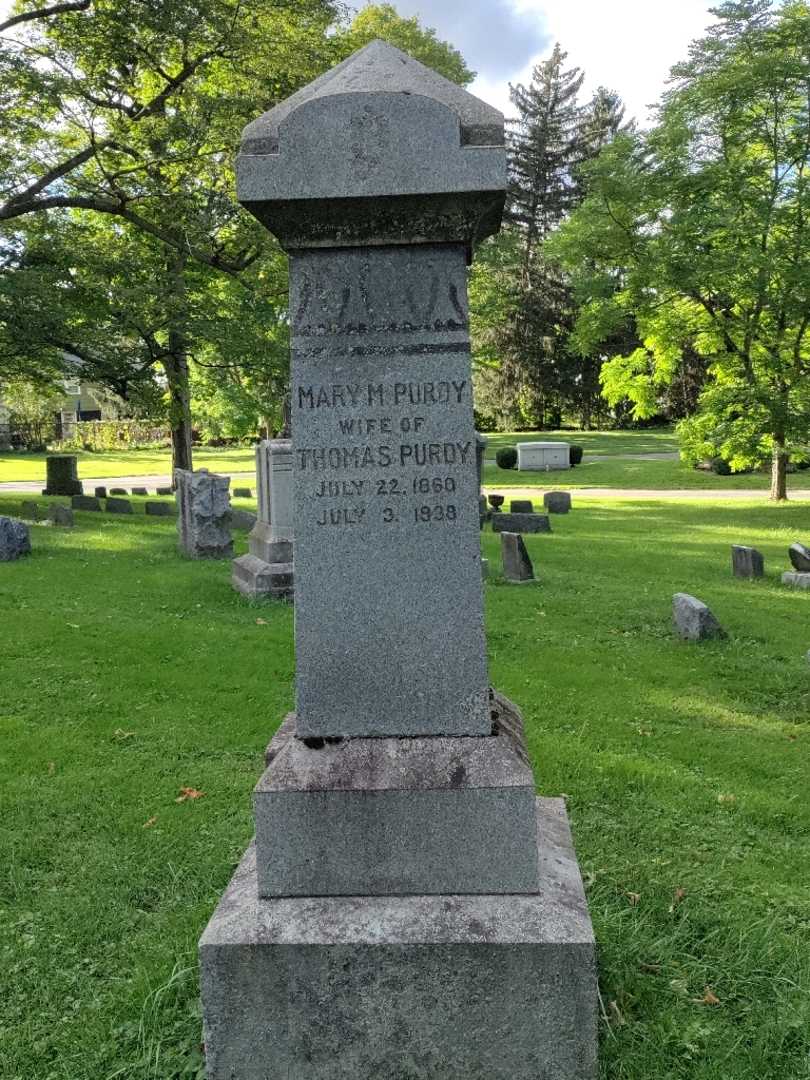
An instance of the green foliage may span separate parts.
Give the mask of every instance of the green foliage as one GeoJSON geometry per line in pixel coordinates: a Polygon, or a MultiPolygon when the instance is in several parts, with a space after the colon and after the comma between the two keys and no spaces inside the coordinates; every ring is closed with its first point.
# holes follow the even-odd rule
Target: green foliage
{"type": "Polygon", "coordinates": [[[785,470],[792,445],[806,444],[810,430],[810,270],[807,220],[810,209],[808,125],[810,6],[801,0],[775,8],[764,2],[723,4],[717,11],[719,22],[704,39],[693,44],[689,60],[673,69],[674,83],[660,108],[657,126],[647,136],[629,135],[611,144],[588,171],[589,197],[562,231],[554,251],[573,276],[584,307],[571,338],[579,348],[603,347],[612,358],[602,369],[603,388],[608,401],[629,400],[637,417],[653,415],[661,406],[663,395],[679,383],[684,384],[682,397],[698,409],[680,428],[687,456],[723,456],[734,470],[753,466],[770,452],[773,462],[773,498],[785,497],[785,470]],[[630,350],[610,340],[627,322],[634,324],[638,343],[630,350]],[[696,394],[694,384],[707,379],[704,391],[696,394]]]}
{"type": "Polygon", "coordinates": [[[518,458],[518,453],[516,448],[512,446],[505,446],[500,448],[496,451],[495,458],[496,462],[499,468],[507,470],[516,468],[518,458]]]}
{"type": "Polygon", "coordinates": [[[169,445],[171,436],[170,431],[167,426],[148,420],[103,420],[101,421],[81,421],[74,424],[70,437],[61,440],[55,448],[62,450],[80,449],[93,452],[128,450],[169,445]]]}
{"type": "Polygon", "coordinates": [[[407,53],[453,82],[466,86],[474,80],[475,74],[467,66],[461,53],[450,44],[438,38],[435,29],[421,26],[417,16],[407,18],[399,15],[393,4],[368,4],[356,14],[348,28],[335,37],[341,55],[348,55],[377,38],[383,40],[407,53]]]}
{"type": "Polygon", "coordinates": [[[581,464],[584,452],[584,448],[580,445],[576,444],[570,444],[569,449],[569,462],[572,467],[577,466],[581,464]]]}

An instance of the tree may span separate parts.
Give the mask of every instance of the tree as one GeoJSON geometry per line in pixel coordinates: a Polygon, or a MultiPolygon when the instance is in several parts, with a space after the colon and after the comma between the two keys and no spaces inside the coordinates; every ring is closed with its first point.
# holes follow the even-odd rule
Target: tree
{"type": "Polygon", "coordinates": [[[585,302],[575,334],[599,338],[632,318],[640,345],[612,356],[601,372],[607,400],[629,399],[638,418],[657,410],[661,394],[682,376],[685,365],[705,363],[708,376],[694,416],[680,424],[683,452],[688,461],[720,454],[737,470],[757,465],[768,453],[772,461],[771,499],[786,499],[788,455],[810,439],[810,282],[808,178],[810,167],[810,7],[805,0],[791,0],[775,10],[764,0],[725,3],[716,9],[717,25],[691,47],[689,60],[673,69],[674,84],[660,107],[657,125],[648,135],[621,138],[604,152],[590,173],[590,196],[562,232],[559,254],[581,281],[599,267],[602,291],[585,302]]]}

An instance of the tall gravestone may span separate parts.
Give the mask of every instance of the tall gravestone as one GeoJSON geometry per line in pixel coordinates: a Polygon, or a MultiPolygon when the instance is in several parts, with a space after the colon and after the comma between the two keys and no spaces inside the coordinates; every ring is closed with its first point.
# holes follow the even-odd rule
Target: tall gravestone
{"type": "Polygon", "coordinates": [[[46,460],[46,488],[42,490],[44,495],[59,495],[68,496],[79,495],[83,493],[83,486],[78,477],[77,456],[62,454],[60,455],[47,455],[46,460]]]}
{"type": "Polygon", "coordinates": [[[292,448],[290,438],[262,440],[256,448],[257,506],[257,520],[250,533],[248,554],[233,560],[232,583],[236,590],[254,599],[269,598],[291,601],[294,593],[293,570],[293,485],[292,448]]]}
{"type": "MultiPolygon", "coordinates": [[[[233,545],[231,533],[231,514],[229,488],[231,478],[211,473],[205,469],[194,471],[175,469],[174,474],[178,512],[178,545],[181,552],[192,558],[230,558],[233,554],[233,545]]],[[[107,510],[111,509],[111,500],[107,500],[107,510]]]]}
{"type": "Polygon", "coordinates": [[[517,710],[489,690],[485,653],[465,266],[476,242],[499,228],[506,181],[502,115],[391,46],[376,41],[247,127],[237,168],[239,198],[278,238],[290,256],[296,624],[296,706],[268,748],[268,766],[254,793],[256,836],[200,942],[207,1067],[210,1080],[345,1080],[368,1077],[486,1080],[591,1080],[596,1068],[596,990],[593,936],[562,800],[537,798],[517,710]]]}

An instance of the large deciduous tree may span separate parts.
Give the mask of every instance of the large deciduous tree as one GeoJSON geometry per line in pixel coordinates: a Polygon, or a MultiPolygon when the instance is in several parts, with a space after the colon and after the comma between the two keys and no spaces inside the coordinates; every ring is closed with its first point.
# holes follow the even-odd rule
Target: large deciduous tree
{"type": "Polygon", "coordinates": [[[736,470],[753,466],[769,454],[772,462],[771,498],[786,499],[788,457],[810,440],[810,8],[806,0],[790,0],[775,10],[767,0],[741,0],[715,8],[717,23],[690,50],[689,60],[673,68],[673,84],[662,103],[655,128],[645,137],[620,139],[602,155],[591,174],[589,197],[562,232],[558,253],[578,279],[585,303],[575,332],[582,338],[605,339],[634,322],[639,344],[627,352],[615,351],[602,370],[604,393],[613,402],[629,398],[639,418],[656,412],[662,391],[705,365],[707,378],[694,415],[680,424],[683,452],[690,461],[719,454],[736,470]]]}

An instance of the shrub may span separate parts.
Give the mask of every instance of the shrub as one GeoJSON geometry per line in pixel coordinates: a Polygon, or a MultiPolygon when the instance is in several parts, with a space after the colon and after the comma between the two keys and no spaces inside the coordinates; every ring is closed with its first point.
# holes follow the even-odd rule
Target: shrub
{"type": "Polygon", "coordinates": [[[584,451],[582,445],[571,444],[569,448],[569,461],[571,466],[575,466],[581,463],[584,451]]]}
{"type": "Polygon", "coordinates": [[[732,470],[728,462],[724,459],[720,457],[714,457],[711,462],[711,469],[716,475],[726,476],[730,475],[732,470]]]}
{"type": "Polygon", "coordinates": [[[499,467],[503,469],[512,469],[516,466],[518,459],[517,449],[513,446],[506,446],[497,450],[496,455],[496,462],[499,467]]]}

